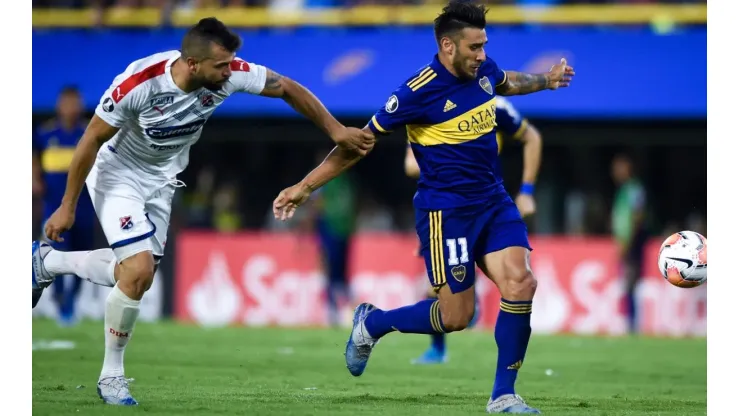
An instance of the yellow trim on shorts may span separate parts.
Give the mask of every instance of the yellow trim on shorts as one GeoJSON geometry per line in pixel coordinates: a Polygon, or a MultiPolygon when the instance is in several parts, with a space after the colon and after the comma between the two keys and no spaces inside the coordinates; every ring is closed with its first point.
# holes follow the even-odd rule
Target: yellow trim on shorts
{"type": "Polygon", "coordinates": [[[446,274],[445,270],[442,228],[442,211],[434,211],[429,213],[430,223],[430,241],[431,263],[433,282],[433,286],[443,286],[446,282],[446,274]]]}

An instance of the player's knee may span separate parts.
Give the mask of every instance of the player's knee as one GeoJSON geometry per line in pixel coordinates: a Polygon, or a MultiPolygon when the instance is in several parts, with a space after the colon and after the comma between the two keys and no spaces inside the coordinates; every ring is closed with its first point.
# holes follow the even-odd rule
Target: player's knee
{"type": "Polygon", "coordinates": [[[150,288],[153,281],[155,270],[155,261],[150,252],[142,252],[124,260],[121,264],[121,270],[120,277],[118,282],[119,288],[130,296],[136,299],[140,299],[146,291],[150,288]]]}
{"type": "Polygon", "coordinates": [[[506,293],[503,295],[509,300],[531,300],[535,293],[537,286],[537,282],[531,270],[522,262],[510,262],[505,265],[506,287],[506,293]]]}
{"type": "Polygon", "coordinates": [[[475,310],[475,304],[469,305],[466,303],[459,306],[453,309],[454,308],[441,308],[443,326],[447,332],[452,332],[461,331],[468,327],[473,318],[475,310]]]}

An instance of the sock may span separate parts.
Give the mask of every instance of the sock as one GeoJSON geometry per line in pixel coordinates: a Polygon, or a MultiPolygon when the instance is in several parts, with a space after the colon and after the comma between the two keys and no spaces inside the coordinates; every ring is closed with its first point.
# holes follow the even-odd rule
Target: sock
{"type": "Polygon", "coordinates": [[[101,249],[92,251],[81,251],[67,252],[52,250],[44,259],[44,266],[49,273],[53,275],[74,274],[97,285],[112,287],[116,284],[114,275],[114,271],[117,261],[112,249],[101,249]]]}
{"type": "Polygon", "coordinates": [[[140,301],[130,299],[116,285],[110,293],[106,301],[105,320],[105,353],[103,367],[101,372],[100,379],[109,377],[124,376],[124,371],[123,359],[125,348],[131,338],[135,323],[140,311],[140,301]]]}
{"type": "Polygon", "coordinates": [[[497,370],[491,398],[496,399],[502,395],[515,393],[514,386],[518,372],[523,363],[531,332],[530,322],[532,307],[532,301],[508,301],[502,298],[500,304],[500,309],[495,328],[495,338],[498,348],[497,370]]]}
{"type": "Polygon", "coordinates": [[[438,300],[427,299],[415,304],[388,311],[378,309],[370,313],[365,320],[365,328],[369,336],[377,339],[394,330],[404,333],[431,334],[444,332],[444,327],[442,321],[441,313],[438,300]]]}
{"type": "MultiPolygon", "coordinates": [[[[446,335],[443,331],[442,333],[438,332],[431,334],[431,345],[433,349],[442,354],[444,354],[446,350],[446,335]]],[[[427,299],[430,300],[437,300],[436,294],[433,296],[428,296],[427,299]]]]}

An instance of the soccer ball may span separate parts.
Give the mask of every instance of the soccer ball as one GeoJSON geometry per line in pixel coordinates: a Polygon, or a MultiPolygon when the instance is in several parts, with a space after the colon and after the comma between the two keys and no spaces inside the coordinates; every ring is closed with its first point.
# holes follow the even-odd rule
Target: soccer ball
{"type": "Polygon", "coordinates": [[[675,286],[683,288],[691,288],[699,286],[706,282],[707,278],[707,241],[705,237],[698,233],[691,231],[682,231],[672,235],[663,242],[659,254],[658,265],[662,275],[669,282],[675,286]]]}

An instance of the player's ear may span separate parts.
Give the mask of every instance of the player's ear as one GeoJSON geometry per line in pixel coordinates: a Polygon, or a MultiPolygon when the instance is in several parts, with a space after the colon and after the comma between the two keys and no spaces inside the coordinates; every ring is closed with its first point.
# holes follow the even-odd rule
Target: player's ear
{"type": "Polygon", "coordinates": [[[445,54],[452,55],[454,52],[455,44],[453,40],[449,37],[445,36],[440,39],[440,48],[445,54]]]}
{"type": "Polygon", "coordinates": [[[197,71],[198,62],[195,58],[191,57],[187,57],[185,61],[187,63],[190,73],[195,74],[197,71]]]}

